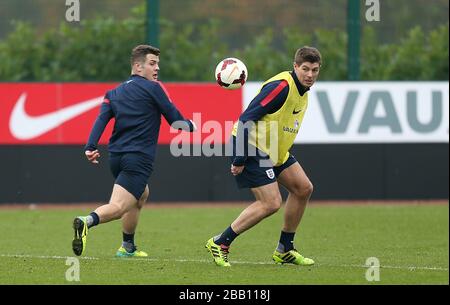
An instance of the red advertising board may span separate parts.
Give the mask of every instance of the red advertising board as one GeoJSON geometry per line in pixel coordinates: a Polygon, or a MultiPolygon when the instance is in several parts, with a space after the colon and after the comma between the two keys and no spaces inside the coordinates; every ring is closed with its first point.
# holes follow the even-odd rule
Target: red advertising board
{"type": "MultiPolygon", "coordinates": [[[[51,144],[85,144],[98,113],[100,104],[106,91],[115,87],[118,83],[0,83],[0,145],[14,145],[21,144],[28,145],[51,144]]],[[[220,138],[222,142],[228,138],[230,133],[230,122],[235,121],[238,117],[242,110],[242,90],[225,90],[215,84],[209,83],[166,83],[165,86],[172,101],[186,118],[194,118],[199,129],[196,133],[188,136],[191,143],[198,143],[213,133],[221,134],[220,138]],[[201,126],[217,126],[219,130],[212,130],[201,126]]],[[[170,127],[163,118],[159,140],[159,144],[169,144],[178,133],[170,132],[170,127]]],[[[110,121],[100,141],[101,144],[107,144],[114,122],[110,121]]]]}

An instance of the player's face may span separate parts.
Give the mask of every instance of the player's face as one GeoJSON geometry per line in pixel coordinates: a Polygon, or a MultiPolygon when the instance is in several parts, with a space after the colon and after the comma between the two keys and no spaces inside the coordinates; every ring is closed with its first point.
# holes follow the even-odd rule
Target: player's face
{"type": "Polygon", "coordinates": [[[146,59],[144,63],[136,63],[136,70],[137,74],[146,78],[149,80],[155,81],[158,79],[159,65],[159,56],[152,54],[146,54],[146,59]]]}
{"type": "Polygon", "coordinates": [[[314,84],[318,77],[320,70],[320,63],[315,63],[305,62],[298,66],[295,62],[294,65],[294,70],[297,77],[300,83],[305,87],[310,87],[314,84]]]}

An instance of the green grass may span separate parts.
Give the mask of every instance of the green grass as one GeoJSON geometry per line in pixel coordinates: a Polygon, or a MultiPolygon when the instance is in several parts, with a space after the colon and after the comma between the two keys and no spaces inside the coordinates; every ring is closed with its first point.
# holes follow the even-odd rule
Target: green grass
{"type": "MultiPolygon", "coordinates": [[[[314,259],[317,264],[311,267],[301,267],[290,265],[279,266],[272,263],[271,255],[278,241],[282,219],[282,210],[236,239],[232,246],[230,256],[231,268],[217,268],[204,248],[205,240],[225,229],[244,207],[151,208],[143,210],[136,236],[138,246],[149,253],[149,259],[116,259],[112,257],[122,241],[120,221],[104,224],[92,229],[88,237],[87,249],[80,261],[80,284],[445,284],[449,284],[449,217],[448,205],[378,205],[358,206],[316,205],[312,204],[308,208],[296,237],[296,244],[303,254],[314,259]],[[380,282],[368,282],[365,278],[366,269],[365,262],[368,257],[377,257],[381,263],[380,282]]],[[[0,210],[0,219],[2,234],[0,249],[0,284],[72,284],[78,282],[66,282],[65,275],[67,268],[65,256],[73,256],[71,249],[72,232],[71,223],[74,216],[87,214],[90,210],[0,210]]]]}

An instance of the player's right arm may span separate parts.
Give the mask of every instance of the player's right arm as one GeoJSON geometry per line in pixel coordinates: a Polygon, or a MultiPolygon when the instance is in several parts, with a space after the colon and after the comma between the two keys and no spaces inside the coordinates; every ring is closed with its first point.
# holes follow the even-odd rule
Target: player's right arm
{"type": "Polygon", "coordinates": [[[89,161],[95,164],[99,163],[97,159],[100,157],[100,153],[99,153],[97,148],[98,142],[100,138],[103,133],[106,126],[110,120],[114,116],[111,108],[110,101],[107,94],[104,99],[103,103],[101,105],[100,112],[96,120],[92,129],[89,137],[88,142],[85,147],[85,155],[88,160],[89,161]]]}

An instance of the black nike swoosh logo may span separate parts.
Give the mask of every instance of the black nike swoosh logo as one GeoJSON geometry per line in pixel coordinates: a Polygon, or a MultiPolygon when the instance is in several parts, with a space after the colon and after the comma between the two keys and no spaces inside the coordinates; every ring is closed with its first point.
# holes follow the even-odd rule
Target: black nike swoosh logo
{"type": "Polygon", "coordinates": [[[301,112],[302,110],[301,109],[298,111],[297,112],[294,108],[293,113],[293,114],[297,114],[301,112]]]}

